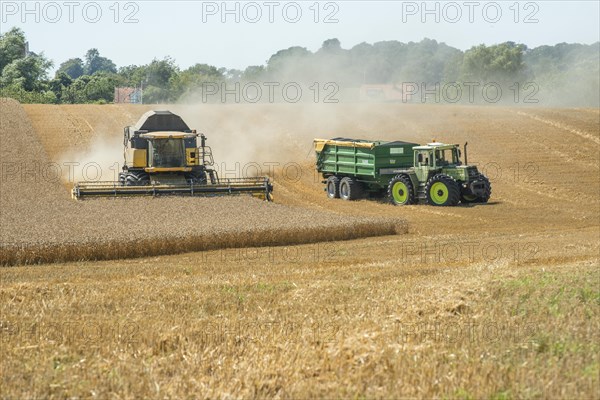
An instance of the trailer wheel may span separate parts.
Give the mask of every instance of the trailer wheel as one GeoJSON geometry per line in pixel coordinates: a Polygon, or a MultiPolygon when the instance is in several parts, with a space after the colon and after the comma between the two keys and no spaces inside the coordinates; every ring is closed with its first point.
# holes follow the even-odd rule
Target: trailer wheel
{"type": "Polygon", "coordinates": [[[435,206],[453,206],[457,205],[460,199],[460,189],[458,184],[454,179],[447,175],[443,174],[437,174],[428,181],[425,190],[428,204],[435,206]]]}
{"type": "Polygon", "coordinates": [[[339,198],[340,196],[340,181],[338,177],[335,176],[331,176],[327,178],[326,185],[327,196],[331,199],[339,198]]]}
{"type": "Polygon", "coordinates": [[[340,181],[339,190],[339,195],[341,199],[346,200],[356,200],[361,198],[363,194],[361,183],[349,177],[345,177],[340,181]]]}
{"type": "Polygon", "coordinates": [[[388,188],[388,197],[391,203],[395,205],[407,205],[414,204],[415,200],[415,196],[413,186],[411,181],[409,177],[405,175],[398,175],[391,179],[388,188]]]}

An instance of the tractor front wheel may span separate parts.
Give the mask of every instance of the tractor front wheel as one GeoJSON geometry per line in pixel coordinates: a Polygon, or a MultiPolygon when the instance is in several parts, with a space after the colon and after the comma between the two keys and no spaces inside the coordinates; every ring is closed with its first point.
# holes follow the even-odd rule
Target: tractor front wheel
{"type": "Polygon", "coordinates": [[[415,198],[413,186],[411,181],[409,177],[405,175],[398,175],[391,179],[388,188],[388,197],[391,203],[395,205],[407,205],[414,204],[415,198]]]}
{"type": "Polygon", "coordinates": [[[453,206],[457,205],[460,199],[460,189],[458,184],[452,177],[442,174],[437,174],[428,181],[426,187],[427,203],[434,206],[453,206]]]}
{"type": "Polygon", "coordinates": [[[476,179],[482,181],[484,186],[483,194],[479,195],[464,193],[461,194],[461,202],[465,204],[474,203],[487,203],[491,195],[491,185],[489,180],[484,174],[479,174],[476,179]]]}
{"type": "Polygon", "coordinates": [[[481,174],[480,177],[484,184],[484,191],[483,195],[479,197],[476,201],[476,202],[481,203],[487,203],[489,199],[491,196],[491,185],[489,180],[485,175],[481,174]]]}
{"type": "Polygon", "coordinates": [[[468,204],[477,202],[479,198],[478,197],[478,196],[472,194],[468,194],[464,193],[466,194],[461,194],[461,202],[465,204],[468,204]]]}

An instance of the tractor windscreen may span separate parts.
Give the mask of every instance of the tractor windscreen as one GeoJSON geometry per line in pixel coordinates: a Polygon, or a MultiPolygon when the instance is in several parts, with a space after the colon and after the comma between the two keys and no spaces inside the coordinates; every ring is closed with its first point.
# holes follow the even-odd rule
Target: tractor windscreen
{"type": "Polygon", "coordinates": [[[459,159],[457,149],[446,149],[442,150],[435,150],[436,161],[436,165],[438,166],[451,165],[455,165],[459,164],[459,159]]]}
{"type": "Polygon", "coordinates": [[[151,167],[165,168],[180,167],[185,166],[185,154],[184,141],[180,139],[167,138],[169,139],[155,139],[150,141],[150,155],[151,167]]]}

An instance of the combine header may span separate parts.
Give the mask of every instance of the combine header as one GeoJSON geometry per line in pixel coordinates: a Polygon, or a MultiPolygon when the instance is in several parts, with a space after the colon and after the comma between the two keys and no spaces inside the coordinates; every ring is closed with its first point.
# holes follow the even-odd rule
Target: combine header
{"type": "Polygon", "coordinates": [[[118,182],[107,181],[79,182],[74,185],[72,192],[73,198],[80,199],[87,197],[149,196],[170,195],[207,196],[248,194],[268,201],[272,200],[272,186],[267,177],[221,179],[213,168],[214,162],[211,148],[206,145],[206,137],[191,130],[179,116],[167,111],[150,111],[142,116],[135,126],[124,128],[124,151],[125,161],[118,182]]]}

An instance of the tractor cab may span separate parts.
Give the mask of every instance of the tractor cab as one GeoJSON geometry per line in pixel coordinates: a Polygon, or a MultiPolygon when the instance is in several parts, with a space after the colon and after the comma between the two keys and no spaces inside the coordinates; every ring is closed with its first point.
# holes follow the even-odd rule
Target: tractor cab
{"type": "Polygon", "coordinates": [[[413,147],[414,155],[414,169],[419,181],[425,181],[435,173],[443,172],[452,176],[456,174],[458,178],[465,174],[458,170],[462,164],[460,160],[461,155],[459,145],[453,144],[446,144],[434,142],[426,145],[417,146],[413,147]]]}
{"type": "Polygon", "coordinates": [[[426,145],[413,147],[415,159],[414,164],[415,167],[427,167],[436,169],[438,168],[451,166],[454,167],[461,165],[460,157],[461,153],[458,144],[446,144],[434,142],[426,145]]]}

